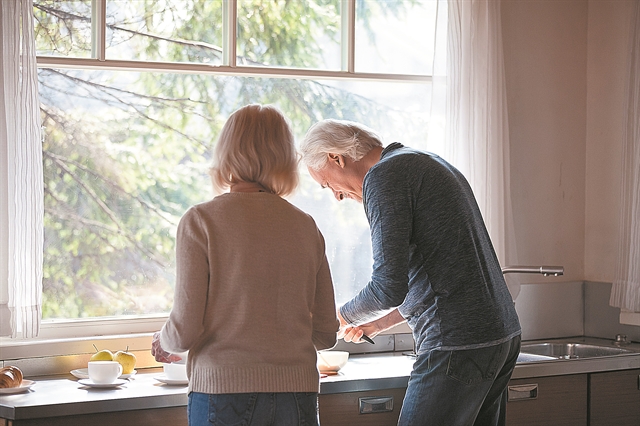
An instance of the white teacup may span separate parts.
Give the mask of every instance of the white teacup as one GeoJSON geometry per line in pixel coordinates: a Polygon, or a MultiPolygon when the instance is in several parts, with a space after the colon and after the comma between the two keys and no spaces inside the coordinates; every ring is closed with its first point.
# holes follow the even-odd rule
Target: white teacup
{"type": "Polygon", "coordinates": [[[170,380],[183,381],[188,380],[187,375],[185,362],[180,362],[166,364],[163,364],[163,369],[165,377],[170,380]]]}
{"type": "Polygon", "coordinates": [[[115,361],[90,361],[88,364],[88,371],[89,377],[95,384],[110,384],[115,382],[118,377],[122,374],[122,365],[115,361]]]}

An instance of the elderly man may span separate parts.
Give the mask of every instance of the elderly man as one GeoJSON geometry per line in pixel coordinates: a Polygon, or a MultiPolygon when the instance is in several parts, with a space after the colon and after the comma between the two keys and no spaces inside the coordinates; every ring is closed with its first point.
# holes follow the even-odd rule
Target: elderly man
{"type": "Polygon", "coordinates": [[[506,389],[519,353],[521,329],[511,296],[504,281],[500,266],[470,186],[459,171],[438,156],[393,143],[384,148],[380,138],[366,126],[348,121],[324,120],[311,127],[301,145],[302,159],[314,180],[324,188],[330,188],[338,200],[349,198],[363,203],[370,226],[374,261],[371,280],[355,297],[340,308],[341,336],[347,341],[360,342],[364,333],[371,337],[406,320],[413,331],[417,353],[400,416],[399,425],[503,425],[505,420],[506,389]]]}

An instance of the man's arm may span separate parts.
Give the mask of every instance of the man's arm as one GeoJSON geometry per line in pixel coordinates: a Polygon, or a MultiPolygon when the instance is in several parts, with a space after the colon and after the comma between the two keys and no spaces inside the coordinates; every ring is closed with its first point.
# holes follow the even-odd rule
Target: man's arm
{"type": "Polygon", "coordinates": [[[402,304],[408,292],[409,276],[409,265],[412,249],[414,188],[415,182],[410,178],[401,163],[372,168],[367,175],[363,187],[363,201],[370,228],[372,245],[373,267],[370,281],[355,297],[342,306],[341,314],[350,323],[360,325],[375,321],[381,316],[402,304]]]}

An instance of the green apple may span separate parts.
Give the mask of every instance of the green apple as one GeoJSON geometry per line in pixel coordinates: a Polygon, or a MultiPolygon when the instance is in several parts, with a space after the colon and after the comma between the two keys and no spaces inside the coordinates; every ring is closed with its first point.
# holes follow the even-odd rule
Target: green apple
{"type": "Polygon", "coordinates": [[[107,349],[102,350],[98,351],[91,356],[90,361],[112,361],[114,360],[114,356],[112,352],[107,349]]]}
{"type": "Polygon", "coordinates": [[[117,351],[112,360],[119,362],[122,366],[123,370],[123,374],[130,374],[134,371],[136,363],[136,357],[132,352],[128,352],[128,348],[124,351],[117,351]]]}

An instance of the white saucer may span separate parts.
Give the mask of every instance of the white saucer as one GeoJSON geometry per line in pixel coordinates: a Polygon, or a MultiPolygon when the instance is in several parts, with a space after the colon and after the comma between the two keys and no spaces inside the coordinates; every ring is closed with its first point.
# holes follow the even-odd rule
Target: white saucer
{"type": "Polygon", "coordinates": [[[128,383],[127,380],[121,379],[117,379],[115,382],[106,384],[96,383],[89,379],[82,379],[77,381],[79,383],[86,386],[98,388],[111,388],[118,387],[124,384],[128,383]]]}
{"type": "MultiPolygon", "coordinates": [[[[80,369],[75,369],[70,371],[71,374],[77,378],[82,379],[88,379],[89,377],[88,372],[88,368],[84,368],[80,369]]],[[[118,377],[121,379],[126,379],[132,377],[138,372],[134,369],[133,372],[128,374],[123,374],[118,377]]]]}
{"type": "Polygon", "coordinates": [[[0,388],[0,394],[5,394],[3,395],[12,394],[16,394],[25,392],[29,390],[35,383],[34,381],[24,379],[19,387],[7,388],[0,388]]]}
{"type": "Polygon", "coordinates": [[[170,385],[188,385],[188,380],[182,380],[170,379],[165,376],[158,376],[160,377],[155,377],[155,379],[165,384],[170,385]]]}

